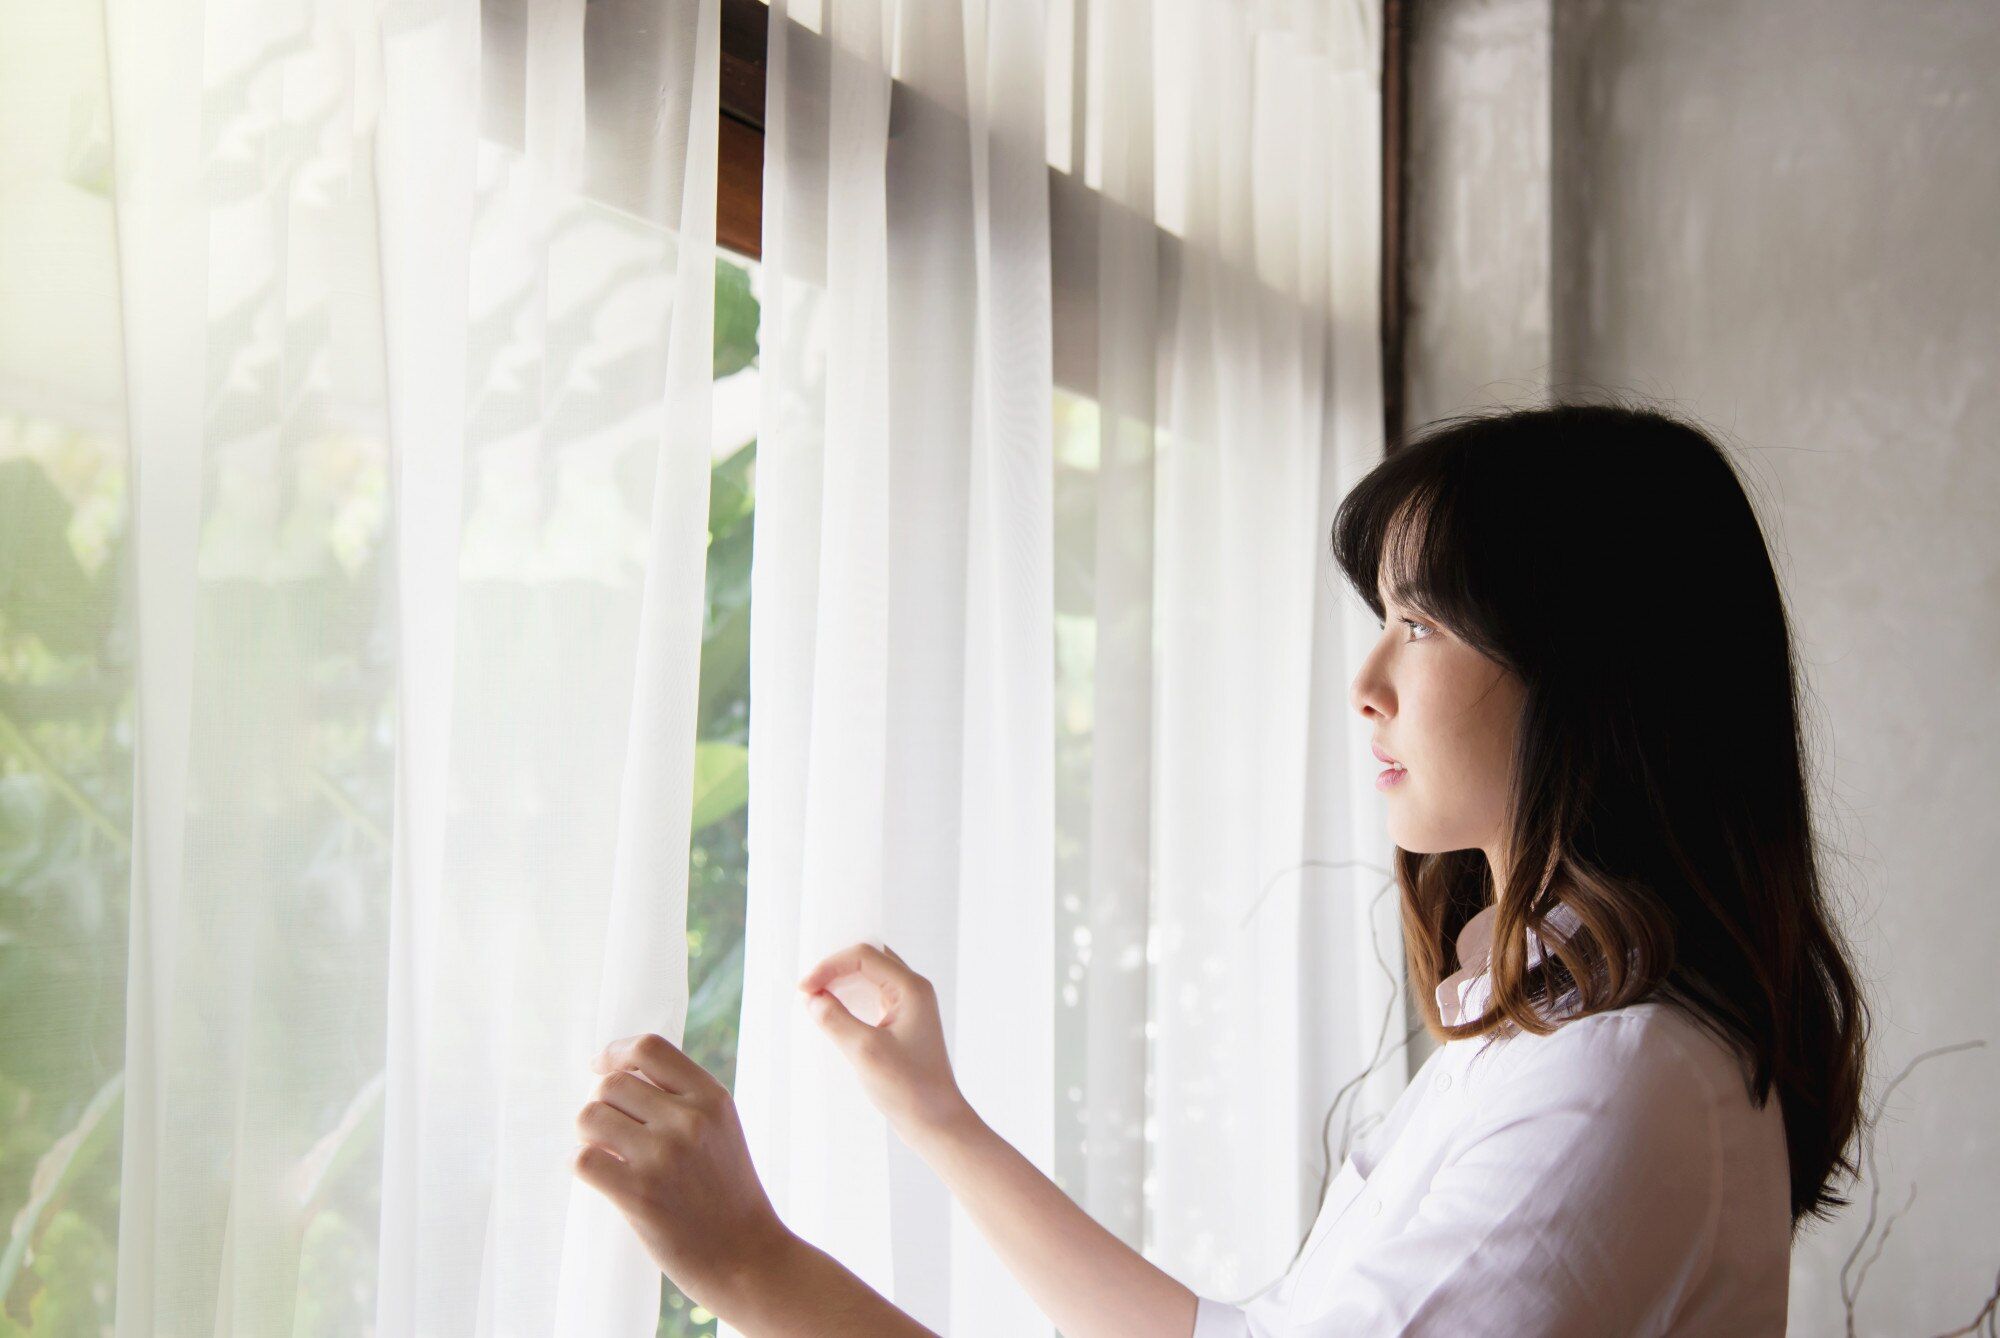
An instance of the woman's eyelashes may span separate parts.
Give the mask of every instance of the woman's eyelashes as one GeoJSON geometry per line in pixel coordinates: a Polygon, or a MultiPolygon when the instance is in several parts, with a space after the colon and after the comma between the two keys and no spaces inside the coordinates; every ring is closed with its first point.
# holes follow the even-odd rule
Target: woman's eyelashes
{"type": "MultiPolygon", "coordinates": [[[[1406,618],[1398,618],[1397,620],[1412,629],[1413,633],[1418,629],[1422,629],[1424,636],[1412,635],[1410,641],[1428,639],[1435,634],[1434,629],[1428,625],[1418,621],[1406,618]]],[[[1386,630],[1386,621],[1378,619],[1378,630],[1386,630]]]]}

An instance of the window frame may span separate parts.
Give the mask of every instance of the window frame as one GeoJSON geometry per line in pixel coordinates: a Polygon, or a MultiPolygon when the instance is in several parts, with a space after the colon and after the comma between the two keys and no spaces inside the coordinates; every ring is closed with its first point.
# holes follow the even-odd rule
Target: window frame
{"type": "MultiPolygon", "coordinates": [[[[762,201],[769,7],[763,0],[721,0],[717,208],[716,243],[753,261],[761,261],[762,201]]],[[[1404,412],[1405,207],[1407,123],[1408,0],[1382,0],[1382,147],[1380,317],[1385,439],[1392,447],[1402,429],[1404,412]]],[[[1051,208],[1087,217],[1103,203],[1077,175],[1050,168],[1051,208]]],[[[1056,379],[1068,389],[1091,395],[1095,369],[1058,366],[1056,379]]],[[[1178,239],[1162,228],[1157,236],[1163,258],[1178,249],[1178,239]]],[[[791,39],[798,42],[819,42],[820,36],[793,22],[791,39]]],[[[1060,322],[1065,304],[1059,291],[1056,302],[1060,322]]]]}

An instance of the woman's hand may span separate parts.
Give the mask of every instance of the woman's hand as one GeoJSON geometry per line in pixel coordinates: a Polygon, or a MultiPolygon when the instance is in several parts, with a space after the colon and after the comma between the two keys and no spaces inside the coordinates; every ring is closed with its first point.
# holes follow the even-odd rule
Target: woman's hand
{"type": "Polygon", "coordinates": [[[912,970],[894,951],[862,942],[828,956],[797,983],[810,1012],[856,1070],[867,1096],[905,1140],[936,1131],[971,1111],[957,1084],[948,1058],[936,993],[930,981],[912,970]],[[881,1022],[871,1025],[856,1018],[831,991],[832,986],[858,978],[874,985],[881,1002],[881,1022]]]}
{"type": "Polygon", "coordinates": [[[730,1307],[733,1291],[778,1268],[795,1241],[774,1210],[756,1174],[730,1092],[695,1061],[659,1035],[647,1034],[614,1041],[590,1061],[593,1070],[605,1075],[594,1099],[579,1111],[575,1125],[584,1142],[573,1158],[573,1169],[585,1181],[606,1195],[631,1223],[655,1263],[689,1298],[720,1314],[730,1307]]]}

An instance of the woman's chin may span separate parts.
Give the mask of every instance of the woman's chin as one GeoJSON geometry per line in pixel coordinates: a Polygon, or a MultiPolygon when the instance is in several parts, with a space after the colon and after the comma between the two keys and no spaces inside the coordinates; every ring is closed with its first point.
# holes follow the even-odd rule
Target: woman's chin
{"type": "Polygon", "coordinates": [[[1391,844],[1402,850],[1413,854],[1434,854],[1460,848],[1441,837],[1439,833],[1392,811],[1386,827],[1391,844]]]}

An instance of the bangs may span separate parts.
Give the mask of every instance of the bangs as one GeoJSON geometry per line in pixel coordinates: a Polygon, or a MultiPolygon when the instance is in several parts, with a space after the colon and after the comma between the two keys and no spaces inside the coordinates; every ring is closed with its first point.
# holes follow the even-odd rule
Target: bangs
{"type": "Polygon", "coordinates": [[[1345,578],[1379,620],[1387,616],[1377,586],[1384,587],[1398,605],[1444,623],[1451,622],[1453,578],[1457,508],[1439,473],[1420,472],[1414,452],[1389,457],[1350,491],[1337,510],[1330,546],[1345,578]]]}

